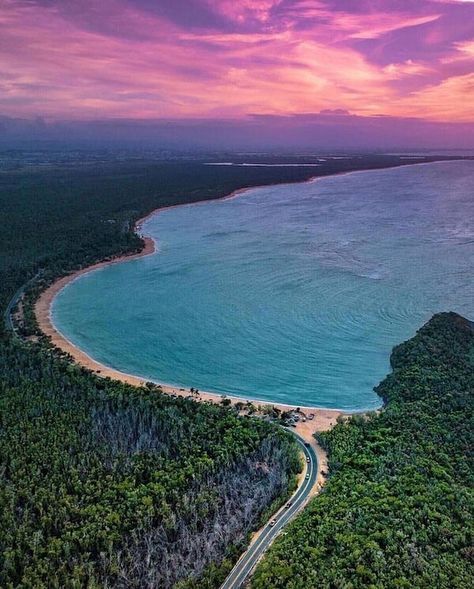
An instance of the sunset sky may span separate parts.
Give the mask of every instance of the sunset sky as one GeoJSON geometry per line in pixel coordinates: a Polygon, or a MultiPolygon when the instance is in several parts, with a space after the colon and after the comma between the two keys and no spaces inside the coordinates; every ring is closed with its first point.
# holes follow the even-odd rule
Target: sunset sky
{"type": "Polygon", "coordinates": [[[438,121],[472,121],[474,117],[474,3],[469,1],[283,0],[85,0],[0,0],[0,107],[3,113],[16,116],[40,115],[56,118],[130,117],[134,118],[185,117],[241,117],[250,113],[277,114],[316,112],[326,109],[344,109],[359,115],[415,116],[438,121]]]}

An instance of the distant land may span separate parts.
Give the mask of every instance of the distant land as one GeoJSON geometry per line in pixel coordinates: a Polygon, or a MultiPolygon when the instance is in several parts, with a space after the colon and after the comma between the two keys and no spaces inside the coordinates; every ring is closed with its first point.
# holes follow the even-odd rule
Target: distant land
{"type": "Polygon", "coordinates": [[[328,109],[316,113],[281,115],[249,115],[243,118],[139,119],[109,118],[90,120],[45,119],[41,117],[23,118],[0,115],[0,147],[7,149],[48,149],[61,148],[69,150],[73,147],[93,152],[96,148],[128,149],[171,149],[178,152],[186,151],[190,153],[205,150],[265,150],[271,153],[277,149],[284,151],[308,149],[312,151],[341,150],[356,150],[362,152],[388,150],[474,150],[474,123],[465,122],[432,121],[414,117],[376,116],[361,116],[339,109],[328,109]]]}

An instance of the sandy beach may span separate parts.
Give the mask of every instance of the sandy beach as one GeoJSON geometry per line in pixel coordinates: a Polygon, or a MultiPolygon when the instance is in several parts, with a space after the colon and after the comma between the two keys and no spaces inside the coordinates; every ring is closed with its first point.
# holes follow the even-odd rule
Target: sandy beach
{"type": "MultiPolygon", "coordinates": [[[[55,328],[51,315],[51,305],[56,295],[69,283],[84,274],[104,267],[109,265],[128,261],[154,254],[156,250],[155,242],[149,237],[143,237],[145,245],[141,252],[123,256],[101,262],[80,270],[57,280],[42,293],[35,304],[35,313],[39,327],[44,334],[50,337],[52,344],[68,354],[79,364],[89,369],[100,376],[118,380],[134,386],[142,386],[146,383],[144,378],[128,374],[99,363],[71,342],[55,328]]],[[[343,414],[342,411],[312,407],[301,407],[299,414],[300,418],[294,428],[298,434],[314,447],[318,457],[320,469],[318,479],[314,492],[318,490],[325,478],[322,472],[327,472],[327,455],[316,442],[313,436],[315,432],[325,431],[333,427],[338,417],[343,414]]],[[[295,406],[230,396],[221,394],[200,391],[192,396],[196,401],[205,402],[220,403],[224,395],[232,404],[252,402],[255,407],[271,405],[283,412],[295,410],[295,406]]],[[[191,394],[189,389],[172,386],[161,383],[156,383],[165,394],[187,397],[191,394]]],[[[135,231],[140,232],[142,226],[146,219],[164,209],[160,208],[135,223],[135,231]]],[[[232,198],[249,189],[240,189],[224,198],[232,198]]]]}

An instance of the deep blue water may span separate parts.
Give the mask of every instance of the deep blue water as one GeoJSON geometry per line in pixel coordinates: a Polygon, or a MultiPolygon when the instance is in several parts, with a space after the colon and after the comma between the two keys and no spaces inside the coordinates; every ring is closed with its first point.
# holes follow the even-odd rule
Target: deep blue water
{"type": "Polygon", "coordinates": [[[256,188],[234,199],[174,208],[155,215],[146,222],[142,231],[156,240],[159,252],[152,256],[115,265],[81,276],[58,295],[53,306],[53,319],[59,330],[93,357],[110,366],[157,381],[264,400],[354,410],[378,407],[381,401],[371,389],[388,373],[391,347],[410,337],[435,312],[449,309],[474,318],[472,275],[474,264],[474,162],[447,162],[327,177],[309,183],[256,188]]]}

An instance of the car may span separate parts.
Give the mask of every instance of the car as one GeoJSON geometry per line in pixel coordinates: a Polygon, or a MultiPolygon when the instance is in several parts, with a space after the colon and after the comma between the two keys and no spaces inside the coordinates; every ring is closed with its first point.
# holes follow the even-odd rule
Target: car
{"type": "Polygon", "coordinates": [[[309,463],[310,462],[310,458],[308,457],[306,457],[306,462],[309,463]]]}
{"type": "Polygon", "coordinates": [[[292,503],[290,500],[286,505],[287,510],[289,507],[291,507],[292,503]]]}
{"type": "Polygon", "coordinates": [[[269,525],[272,527],[277,523],[276,520],[277,519],[272,519],[274,520],[271,520],[269,525]]]}
{"type": "Polygon", "coordinates": [[[310,474],[308,473],[307,473],[305,478],[308,479],[310,478],[310,474]]]}

